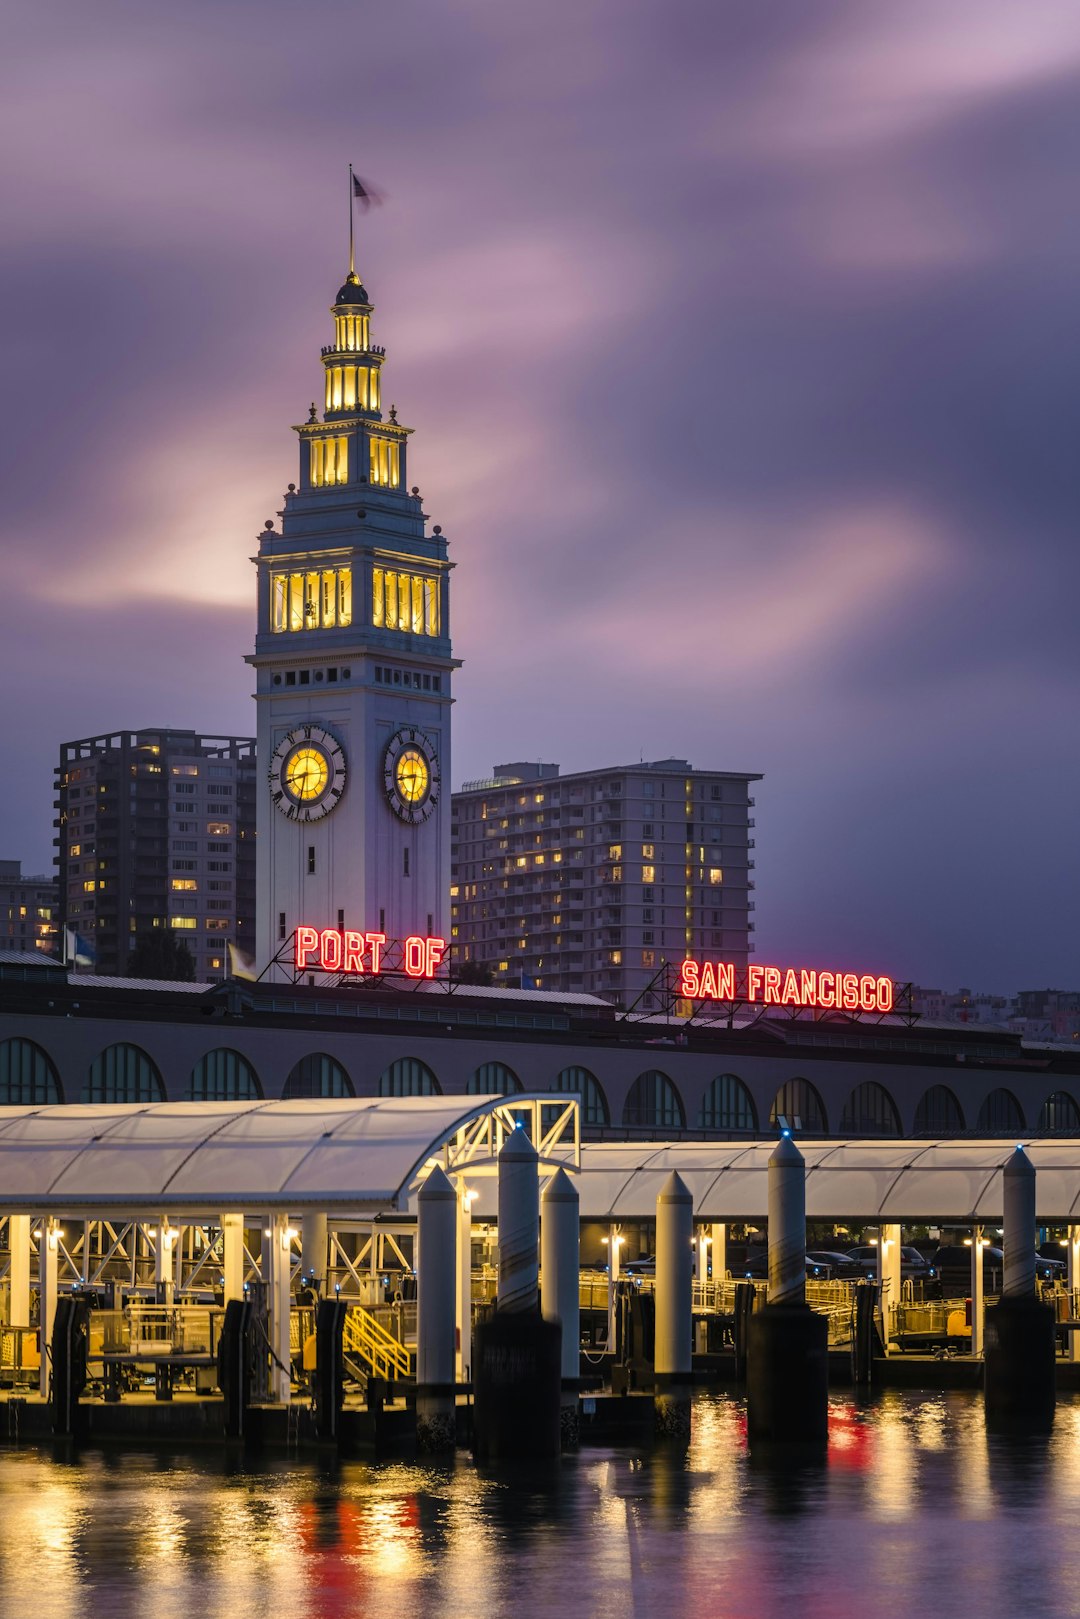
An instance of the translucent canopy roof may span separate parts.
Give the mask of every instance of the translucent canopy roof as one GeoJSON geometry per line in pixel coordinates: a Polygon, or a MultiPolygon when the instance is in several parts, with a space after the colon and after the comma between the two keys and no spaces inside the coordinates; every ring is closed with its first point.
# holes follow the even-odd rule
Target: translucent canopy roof
{"type": "Polygon", "coordinates": [[[481,1126],[498,1114],[499,1132],[514,1125],[507,1108],[526,1109],[531,1097],[475,1097],[461,1096],[109,1105],[64,1105],[0,1108],[0,1210],[87,1212],[270,1210],[380,1211],[404,1207],[410,1187],[431,1159],[453,1144],[472,1154],[472,1168],[484,1154],[481,1126]]]}
{"type": "MultiPolygon", "coordinates": [[[[807,1164],[807,1214],[809,1219],[886,1220],[899,1223],[1001,1221],[1003,1210],[1001,1168],[1015,1149],[1015,1141],[955,1139],[940,1141],[881,1140],[798,1142],[807,1164]]],[[[693,1194],[696,1217],[717,1222],[765,1218],[767,1211],[767,1162],[776,1142],[583,1143],[578,1181],[582,1218],[611,1220],[654,1217],[656,1196],[670,1171],[677,1170],[693,1194]]],[[[1040,1219],[1080,1222],[1080,1140],[1046,1139],[1024,1144],[1037,1173],[1037,1206],[1040,1219]]]]}

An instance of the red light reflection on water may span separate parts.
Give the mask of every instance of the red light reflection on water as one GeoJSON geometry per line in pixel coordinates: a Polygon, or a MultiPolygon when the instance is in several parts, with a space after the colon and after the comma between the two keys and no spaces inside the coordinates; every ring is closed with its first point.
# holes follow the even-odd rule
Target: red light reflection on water
{"type": "Polygon", "coordinates": [[[828,1417],[828,1458],[830,1467],[859,1472],[868,1472],[873,1463],[873,1429],[854,1405],[830,1401],[828,1417]]]}

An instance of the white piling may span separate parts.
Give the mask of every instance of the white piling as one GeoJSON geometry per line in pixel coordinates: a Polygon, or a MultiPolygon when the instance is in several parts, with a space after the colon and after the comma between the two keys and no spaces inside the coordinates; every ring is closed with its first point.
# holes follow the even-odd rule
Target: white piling
{"type": "Polygon", "coordinates": [[[58,1253],[61,1234],[58,1220],[54,1216],[41,1219],[39,1245],[39,1314],[40,1360],[39,1387],[42,1396],[47,1398],[49,1391],[51,1344],[58,1293],[58,1253]]]}
{"type": "Polygon", "coordinates": [[[268,1309],[268,1334],[270,1353],[270,1388],[272,1397],[282,1404],[289,1404],[291,1397],[291,1349],[290,1340],[292,1229],[285,1214],[274,1213],[268,1220],[268,1235],[264,1233],[264,1279],[267,1283],[268,1309]]]}
{"type": "Polygon", "coordinates": [[[497,1298],[499,1312],[514,1313],[537,1311],[539,1299],[539,1198],[538,1155],[523,1128],[517,1127],[509,1134],[499,1155],[498,1194],[499,1277],[497,1298]]]}
{"type": "Polygon", "coordinates": [[[971,1331],[970,1350],[973,1357],[980,1357],[984,1353],[985,1303],[985,1251],[986,1242],[981,1224],[972,1227],[971,1282],[971,1331]]]}
{"type": "Polygon", "coordinates": [[[541,1201],[541,1309],[545,1318],[562,1322],[561,1375],[564,1380],[575,1380],[580,1376],[579,1194],[566,1170],[561,1167],[545,1186],[541,1201]]]}
{"type": "Polygon", "coordinates": [[[673,1170],[656,1198],[655,1369],[657,1376],[676,1377],[690,1374],[692,1364],[693,1197],[682,1178],[673,1170]]]}
{"type": "Polygon", "coordinates": [[[245,1264],[244,1245],[244,1214],[239,1212],[225,1212],[220,1215],[223,1252],[223,1292],[225,1303],[232,1299],[242,1300],[244,1296],[245,1264]]]}
{"type": "Polygon", "coordinates": [[[1003,1169],[1004,1222],[1004,1262],[1003,1295],[1010,1298],[1032,1298],[1035,1294],[1036,1270],[1036,1171],[1022,1146],[1018,1145],[1003,1169]]]}
{"type": "Polygon", "coordinates": [[[455,1331],[457,1345],[456,1370],[458,1382],[468,1383],[472,1379],[472,1203],[477,1193],[467,1188],[464,1176],[458,1175],[456,1183],[458,1205],[456,1239],[456,1298],[455,1331]]]}
{"type": "Polygon", "coordinates": [[[9,1217],[10,1285],[10,1324],[14,1327],[28,1328],[30,1324],[30,1299],[31,1219],[29,1215],[14,1214],[9,1217]]]}
{"type": "Polygon", "coordinates": [[[728,1264],[727,1249],[727,1239],[728,1229],[726,1224],[713,1223],[711,1227],[711,1275],[714,1283],[723,1282],[727,1277],[728,1264]]]}
{"type": "Polygon", "coordinates": [[[458,1298],[457,1261],[459,1218],[459,1196],[446,1173],[436,1164],[418,1193],[417,1263],[417,1443],[422,1450],[430,1452],[453,1450],[456,1437],[455,1402],[455,1330],[458,1298]]]}
{"type": "Polygon", "coordinates": [[[435,1165],[418,1193],[417,1356],[417,1384],[451,1385],[455,1379],[455,1357],[457,1193],[441,1167],[435,1165]]]}
{"type": "Polygon", "coordinates": [[[806,1224],[805,1201],[805,1160],[790,1136],[784,1134],[768,1160],[768,1304],[801,1305],[805,1303],[805,1242],[806,1224]]]}
{"type": "Polygon", "coordinates": [[[901,1227],[896,1224],[883,1224],[879,1230],[879,1272],[882,1324],[882,1336],[887,1352],[892,1319],[892,1309],[901,1302],[902,1272],[901,1227]]]}
{"type": "Polygon", "coordinates": [[[154,1235],[155,1283],[160,1303],[171,1306],[175,1300],[179,1231],[171,1225],[166,1215],[162,1214],[158,1220],[154,1235]]]}
{"type": "Polygon", "coordinates": [[[313,1287],[320,1295],[325,1287],[327,1268],[327,1248],[328,1244],[327,1217],[324,1212],[309,1211],[303,1215],[301,1223],[301,1284],[313,1287]]]}

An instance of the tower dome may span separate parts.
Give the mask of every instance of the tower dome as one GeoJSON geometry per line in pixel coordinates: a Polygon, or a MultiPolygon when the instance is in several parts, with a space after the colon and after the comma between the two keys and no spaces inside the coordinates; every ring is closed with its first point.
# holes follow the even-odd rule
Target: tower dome
{"type": "Polygon", "coordinates": [[[336,305],[350,304],[357,305],[369,305],[368,293],[355,272],[351,270],[344,285],[339,290],[336,300],[336,305]]]}

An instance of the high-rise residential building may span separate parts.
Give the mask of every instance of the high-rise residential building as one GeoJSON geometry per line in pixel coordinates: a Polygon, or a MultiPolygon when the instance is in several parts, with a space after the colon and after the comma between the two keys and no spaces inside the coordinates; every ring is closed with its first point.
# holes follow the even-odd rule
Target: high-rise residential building
{"type": "Polygon", "coordinates": [[[558,765],[519,762],[496,766],[491,779],[467,783],[452,798],[451,938],[459,970],[471,963],[501,985],[598,994],[626,1007],[651,986],[661,966],[695,955],[746,964],[753,947],[754,800],[748,789],[761,775],[693,769],[686,760],[667,760],[560,775],[558,765]]]}
{"type": "Polygon", "coordinates": [[[56,776],[56,801],[60,923],[80,938],[79,963],[102,975],[126,974],[131,950],[160,930],[171,930],[190,947],[198,980],[212,981],[228,975],[230,941],[251,956],[255,947],[255,744],[252,738],[201,736],[192,731],[154,729],[117,732],[63,744],[56,776]]]}
{"type": "Polygon", "coordinates": [[[38,951],[46,955],[59,955],[58,935],[57,884],[54,878],[43,875],[22,875],[20,860],[0,860],[0,951],[38,951]]]}
{"type": "Polygon", "coordinates": [[[285,493],[278,531],[270,519],[260,537],[255,652],[258,752],[258,965],[263,969],[289,947],[299,927],[385,935],[386,941],[445,934],[450,878],[448,803],[452,658],[447,540],[438,524],[429,530],[419,488],[408,484],[409,429],[381,410],[384,349],[372,343],[369,295],[352,267],[331,308],[334,341],[322,349],[324,408],[298,427],[299,480],[285,493]]]}

